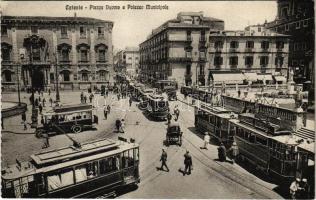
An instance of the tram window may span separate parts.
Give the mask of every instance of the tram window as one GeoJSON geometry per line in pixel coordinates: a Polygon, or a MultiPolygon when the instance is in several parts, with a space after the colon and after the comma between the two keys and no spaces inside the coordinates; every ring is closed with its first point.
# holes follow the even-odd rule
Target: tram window
{"type": "Polygon", "coordinates": [[[52,174],[47,176],[48,188],[49,192],[50,191],[60,188],[70,185],[74,184],[74,174],[72,169],[63,169],[62,171],[56,172],[52,174]]]}
{"type": "Polygon", "coordinates": [[[123,152],[122,162],[123,166],[123,168],[125,168],[130,167],[134,165],[134,158],[133,149],[130,149],[130,150],[123,152]]]}
{"type": "Polygon", "coordinates": [[[261,144],[265,146],[267,145],[267,140],[263,138],[259,137],[256,138],[257,143],[261,144]]]}
{"type": "Polygon", "coordinates": [[[100,175],[102,175],[110,172],[115,171],[119,169],[119,160],[118,156],[112,156],[114,157],[109,157],[99,161],[100,175]]]}

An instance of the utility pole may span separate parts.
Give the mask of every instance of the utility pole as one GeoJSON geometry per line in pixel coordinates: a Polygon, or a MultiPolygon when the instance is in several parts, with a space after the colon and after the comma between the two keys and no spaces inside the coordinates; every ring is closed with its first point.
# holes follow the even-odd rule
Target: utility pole
{"type": "Polygon", "coordinates": [[[59,80],[58,72],[57,69],[58,71],[58,66],[56,65],[58,65],[56,53],[53,54],[54,58],[55,69],[56,83],[56,102],[60,102],[59,86],[58,82],[59,80]]]}

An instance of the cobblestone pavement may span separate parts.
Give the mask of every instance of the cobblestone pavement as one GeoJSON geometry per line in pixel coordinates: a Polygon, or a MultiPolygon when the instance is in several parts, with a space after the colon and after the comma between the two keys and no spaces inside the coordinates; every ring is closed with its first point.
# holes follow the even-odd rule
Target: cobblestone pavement
{"type": "MultiPolygon", "coordinates": [[[[137,190],[130,191],[118,197],[121,198],[243,198],[282,198],[278,193],[274,191],[277,187],[275,184],[262,180],[255,175],[250,173],[246,170],[237,164],[233,164],[229,161],[224,163],[217,161],[217,146],[214,144],[209,144],[208,150],[199,149],[203,144],[202,135],[195,130],[194,125],[194,111],[191,107],[179,101],[170,103],[171,111],[176,104],[180,106],[181,110],[179,122],[183,132],[183,144],[181,147],[174,145],[167,147],[162,143],[165,139],[167,125],[165,121],[154,121],[147,118],[137,107],[135,101],[131,107],[128,106],[128,99],[122,99],[119,101],[114,97],[106,98],[107,102],[112,104],[112,110],[107,121],[103,119],[102,107],[104,98],[96,95],[102,101],[98,101],[96,111],[99,117],[99,124],[96,131],[87,131],[77,134],[68,134],[80,142],[103,137],[107,137],[115,139],[118,135],[128,138],[134,138],[140,145],[140,169],[141,181],[137,190]],[[183,163],[183,154],[189,150],[193,158],[193,169],[192,174],[188,176],[184,176],[178,170],[184,168],[183,163]],[[168,159],[167,163],[170,169],[170,172],[161,171],[156,169],[162,164],[159,161],[162,148],[165,148],[168,154],[168,159]],[[126,129],[125,133],[116,133],[113,131],[114,127],[114,121],[118,118],[125,118],[126,122],[126,129]]],[[[14,163],[16,157],[25,160],[32,154],[42,150],[43,140],[35,138],[34,134],[14,134],[4,131],[2,134],[2,166],[14,163]]],[[[50,138],[50,145],[49,149],[51,149],[71,144],[71,141],[64,135],[58,135],[50,138]]],[[[22,126],[20,128],[21,116],[6,119],[5,124],[5,130],[22,131],[22,126]]],[[[72,103],[79,103],[80,92],[72,92],[68,93],[62,92],[61,96],[63,104],[72,103]]],[[[9,95],[5,94],[2,99],[15,99],[14,95],[9,95]]],[[[23,94],[23,99],[26,103],[28,99],[27,94],[23,94]]],[[[30,106],[27,116],[30,117],[30,106]]]]}

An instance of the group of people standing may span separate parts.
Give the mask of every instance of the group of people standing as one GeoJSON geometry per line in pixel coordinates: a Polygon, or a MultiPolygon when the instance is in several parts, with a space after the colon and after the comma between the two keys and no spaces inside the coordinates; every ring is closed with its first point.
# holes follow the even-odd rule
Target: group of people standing
{"type": "Polygon", "coordinates": [[[308,183],[306,178],[303,178],[302,180],[299,178],[297,178],[291,183],[290,188],[290,194],[292,199],[309,199],[310,197],[310,187],[308,183]]]}

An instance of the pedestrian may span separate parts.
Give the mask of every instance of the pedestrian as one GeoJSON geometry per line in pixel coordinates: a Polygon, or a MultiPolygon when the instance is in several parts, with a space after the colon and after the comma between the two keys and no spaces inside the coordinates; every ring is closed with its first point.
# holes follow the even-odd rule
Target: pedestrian
{"type": "Polygon", "coordinates": [[[172,117],[172,116],[169,111],[167,115],[168,124],[170,124],[172,117]]]}
{"type": "Polygon", "coordinates": [[[119,101],[120,99],[120,94],[118,92],[117,97],[119,101]]]}
{"type": "Polygon", "coordinates": [[[3,117],[1,117],[1,129],[4,129],[4,124],[3,117]]]}
{"type": "Polygon", "coordinates": [[[42,112],[43,108],[41,103],[40,102],[38,106],[39,108],[40,114],[42,114],[42,112]]]}
{"type": "Polygon", "coordinates": [[[210,141],[210,136],[208,132],[205,132],[204,139],[204,145],[203,149],[209,149],[207,147],[210,141]]]}
{"type": "Polygon", "coordinates": [[[235,141],[234,141],[231,148],[230,149],[232,157],[232,162],[235,163],[238,155],[239,154],[239,150],[237,145],[235,141]]]}
{"type": "Polygon", "coordinates": [[[185,169],[183,175],[187,174],[189,175],[191,174],[192,166],[192,158],[190,154],[189,155],[189,151],[185,151],[187,152],[184,154],[184,161],[185,169]]]}
{"type": "Polygon", "coordinates": [[[47,134],[43,134],[43,137],[45,141],[44,144],[45,149],[46,148],[50,146],[49,139],[49,135],[47,134]]]}
{"type": "Polygon", "coordinates": [[[302,199],[310,199],[310,194],[309,196],[310,191],[310,187],[308,183],[306,178],[303,178],[302,181],[301,191],[300,194],[301,192],[300,197],[302,199]]]}
{"type": "Polygon", "coordinates": [[[24,113],[23,112],[21,116],[23,123],[26,119],[26,115],[25,112],[24,113]]]}
{"type": "Polygon", "coordinates": [[[104,114],[104,119],[107,120],[108,111],[105,105],[103,110],[104,114]]]}
{"type": "Polygon", "coordinates": [[[109,105],[107,106],[108,114],[110,114],[111,108],[111,106],[109,105]]]}
{"type": "Polygon", "coordinates": [[[43,107],[45,107],[46,99],[44,97],[42,101],[43,107]]]}
{"type": "Polygon", "coordinates": [[[84,93],[82,91],[80,95],[81,103],[85,102],[84,101],[84,93]]]}
{"type": "Polygon", "coordinates": [[[223,162],[226,161],[226,148],[222,142],[221,142],[220,146],[218,148],[218,156],[219,160],[223,162]]]}
{"type": "Polygon", "coordinates": [[[300,179],[298,178],[296,178],[291,184],[289,189],[290,189],[291,200],[292,199],[296,199],[296,197],[299,186],[300,179]]]}
{"type": "Polygon", "coordinates": [[[131,108],[132,104],[132,98],[130,96],[129,101],[129,105],[131,108]]]}
{"type": "Polygon", "coordinates": [[[38,108],[39,103],[38,99],[36,98],[34,103],[36,108],[37,106],[38,108]]]}
{"type": "Polygon", "coordinates": [[[44,93],[43,89],[42,91],[41,89],[41,95],[43,98],[44,93]]]}
{"type": "Polygon", "coordinates": [[[38,96],[38,102],[41,102],[41,98],[42,97],[38,96]]]}
{"type": "Polygon", "coordinates": [[[162,152],[160,160],[161,161],[161,165],[160,170],[165,170],[162,168],[166,167],[166,168],[169,173],[169,169],[166,163],[167,161],[167,154],[163,148],[162,151],[162,152]]]}
{"type": "Polygon", "coordinates": [[[121,120],[119,119],[117,119],[115,124],[116,126],[117,131],[119,134],[121,125],[121,120]]]}
{"type": "Polygon", "coordinates": [[[180,111],[177,107],[175,110],[175,121],[177,121],[179,117],[180,113],[180,111]]]}
{"type": "Polygon", "coordinates": [[[27,130],[27,121],[25,119],[23,122],[24,130],[27,130]]]}
{"type": "Polygon", "coordinates": [[[51,94],[51,90],[49,88],[48,91],[49,97],[51,94]]]}
{"type": "Polygon", "coordinates": [[[108,97],[109,92],[107,88],[106,93],[106,97],[108,97]]]}
{"type": "Polygon", "coordinates": [[[125,121],[123,118],[121,121],[121,126],[120,126],[122,134],[123,133],[125,133],[125,121]]]}
{"type": "Polygon", "coordinates": [[[53,101],[51,97],[50,96],[49,101],[51,105],[52,108],[53,105],[53,101]]]}
{"type": "Polygon", "coordinates": [[[44,118],[42,114],[41,119],[41,124],[44,125],[44,118]]]}

